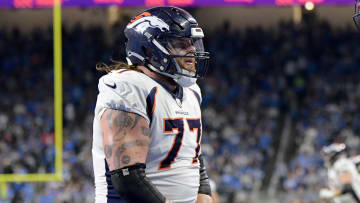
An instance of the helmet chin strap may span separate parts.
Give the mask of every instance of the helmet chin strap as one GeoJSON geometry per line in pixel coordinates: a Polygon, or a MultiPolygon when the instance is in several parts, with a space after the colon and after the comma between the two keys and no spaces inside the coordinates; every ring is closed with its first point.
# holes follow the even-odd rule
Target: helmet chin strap
{"type": "MultiPolygon", "coordinates": [[[[152,65],[150,64],[146,64],[149,69],[160,74],[167,76],[171,78],[178,84],[183,87],[189,87],[195,84],[197,80],[197,78],[188,77],[183,75],[175,74],[173,75],[165,73],[160,71],[152,65]]],[[[180,67],[176,61],[175,63],[176,67],[178,72],[185,74],[191,75],[193,73],[180,67]]]]}
{"type": "MultiPolygon", "coordinates": [[[[187,76],[175,74],[176,78],[174,78],[174,81],[180,85],[180,86],[185,87],[189,87],[195,84],[197,80],[197,78],[187,77],[187,76]]],[[[192,75],[193,73],[185,69],[181,68],[177,62],[175,62],[176,68],[177,68],[177,72],[189,75],[192,75]]]]}
{"type": "Polygon", "coordinates": [[[195,78],[187,77],[182,75],[178,75],[177,74],[178,78],[176,78],[173,80],[181,86],[184,87],[189,87],[195,84],[197,80],[197,78],[195,78]]]}

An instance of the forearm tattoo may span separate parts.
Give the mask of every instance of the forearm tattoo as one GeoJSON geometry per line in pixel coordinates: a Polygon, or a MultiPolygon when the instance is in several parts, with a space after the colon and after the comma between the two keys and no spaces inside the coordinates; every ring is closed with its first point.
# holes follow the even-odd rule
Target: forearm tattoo
{"type": "Polygon", "coordinates": [[[112,155],[112,145],[109,145],[105,144],[104,148],[105,154],[105,156],[108,160],[112,155]]]}
{"type": "MultiPolygon", "coordinates": [[[[148,140],[133,140],[135,141],[131,141],[121,144],[120,147],[114,147],[117,149],[115,149],[116,151],[114,155],[114,165],[116,168],[120,168],[121,167],[121,163],[120,161],[121,159],[123,164],[124,162],[123,157],[127,156],[129,155],[122,156],[124,152],[135,147],[144,147],[148,146],[149,142],[148,140]]],[[[130,156],[128,160],[130,163],[130,156]]]]}
{"type": "MultiPolygon", "coordinates": [[[[113,165],[114,169],[124,167],[122,166],[128,164],[139,154],[135,152],[134,158],[128,153],[126,153],[127,150],[132,149],[136,147],[146,147],[150,144],[148,138],[140,139],[135,138],[125,139],[126,137],[131,135],[130,131],[137,127],[139,121],[142,116],[132,113],[128,113],[123,111],[113,110],[108,110],[106,117],[106,123],[108,127],[113,133],[112,144],[105,144],[104,147],[105,156],[107,160],[113,159],[113,165]]],[[[150,136],[150,132],[149,127],[145,126],[141,126],[140,131],[143,136],[148,137],[150,136]]]]}
{"type": "Polygon", "coordinates": [[[122,158],[122,162],[123,164],[127,164],[130,163],[131,159],[130,156],[126,155],[125,154],[122,158]]]}

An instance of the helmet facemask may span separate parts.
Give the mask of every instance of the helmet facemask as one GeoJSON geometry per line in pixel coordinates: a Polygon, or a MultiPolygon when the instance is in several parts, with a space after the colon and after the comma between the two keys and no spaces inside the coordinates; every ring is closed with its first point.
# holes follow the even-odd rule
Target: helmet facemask
{"type": "Polygon", "coordinates": [[[360,7],[359,9],[360,5],[360,0],[355,0],[355,3],[354,8],[355,6],[354,10],[355,9],[354,11],[353,20],[358,30],[360,30],[360,7]]]}
{"type": "Polygon", "coordinates": [[[201,38],[183,37],[167,37],[158,40],[158,47],[161,46],[160,50],[167,50],[163,52],[162,57],[165,58],[167,63],[162,64],[166,67],[165,73],[175,76],[183,76],[193,78],[200,78],[204,76],[207,71],[207,68],[210,56],[209,57],[209,53],[204,51],[204,47],[201,38]]]}

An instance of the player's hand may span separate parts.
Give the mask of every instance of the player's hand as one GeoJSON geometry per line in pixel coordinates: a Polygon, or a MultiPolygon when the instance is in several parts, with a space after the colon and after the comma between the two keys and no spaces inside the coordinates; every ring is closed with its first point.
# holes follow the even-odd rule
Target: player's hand
{"type": "Polygon", "coordinates": [[[165,203],[171,203],[170,200],[166,200],[165,203]]]}
{"type": "Polygon", "coordinates": [[[212,199],[211,196],[204,194],[198,194],[197,197],[196,203],[212,203],[212,199]]]}

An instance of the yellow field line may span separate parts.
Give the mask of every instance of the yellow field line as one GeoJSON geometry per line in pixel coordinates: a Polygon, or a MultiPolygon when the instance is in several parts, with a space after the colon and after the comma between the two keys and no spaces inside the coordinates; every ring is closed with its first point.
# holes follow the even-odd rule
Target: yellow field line
{"type": "Polygon", "coordinates": [[[1,197],[2,199],[6,199],[7,197],[7,183],[5,182],[0,182],[1,197]]]}
{"type": "Polygon", "coordinates": [[[7,196],[7,182],[39,182],[58,181],[62,181],[62,173],[63,159],[62,155],[63,151],[63,121],[62,98],[62,49],[61,10],[61,0],[54,0],[53,12],[53,16],[54,52],[54,104],[55,140],[55,173],[49,174],[0,174],[0,180],[1,198],[6,200],[7,196]]]}
{"type": "Polygon", "coordinates": [[[62,150],[63,142],[62,138],[63,132],[63,121],[62,98],[62,45],[61,14],[61,0],[54,0],[53,14],[54,46],[54,95],[55,121],[55,169],[56,177],[62,178],[62,150]]]}
{"type": "Polygon", "coordinates": [[[0,174],[0,182],[41,182],[56,181],[60,181],[62,177],[56,174],[51,174],[51,173],[49,174],[0,174]]]}

